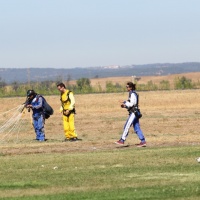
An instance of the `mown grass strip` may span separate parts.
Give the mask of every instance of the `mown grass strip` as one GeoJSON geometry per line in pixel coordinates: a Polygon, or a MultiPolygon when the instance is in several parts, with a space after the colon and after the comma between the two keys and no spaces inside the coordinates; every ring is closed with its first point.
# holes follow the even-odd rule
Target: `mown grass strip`
{"type": "Polygon", "coordinates": [[[1,157],[0,170],[1,181],[0,188],[0,198],[7,199],[84,199],[103,199],[107,200],[112,199],[182,199],[196,199],[200,194],[200,170],[199,172],[200,164],[194,159],[200,155],[199,150],[199,146],[178,146],[180,147],[134,148],[119,148],[111,150],[80,153],[73,153],[63,154],[59,153],[45,154],[35,154],[8,156],[1,157]]]}

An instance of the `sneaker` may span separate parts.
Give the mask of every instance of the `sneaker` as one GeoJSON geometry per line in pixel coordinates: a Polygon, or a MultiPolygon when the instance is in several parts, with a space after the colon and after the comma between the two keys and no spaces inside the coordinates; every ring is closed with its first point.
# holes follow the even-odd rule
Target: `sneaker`
{"type": "Polygon", "coordinates": [[[45,142],[47,140],[43,139],[41,139],[37,141],[41,142],[45,142]]]}
{"type": "Polygon", "coordinates": [[[146,142],[141,142],[138,144],[135,145],[138,147],[146,147],[146,142]]]}
{"type": "Polygon", "coordinates": [[[70,142],[74,142],[78,140],[78,138],[76,137],[74,138],[70,138],[69,140],[70,142]]]}
{"type": "Polygon", "coordinates": [[[122,145],[124,145],[124,140],[120,139],[120,140],[115,142],[115,144],[122,145]]]}
{"type": "Polygon", "coordinates": [[[65,142],[70,141],[70,139],[66,138],[62,141],[65,142]]]}

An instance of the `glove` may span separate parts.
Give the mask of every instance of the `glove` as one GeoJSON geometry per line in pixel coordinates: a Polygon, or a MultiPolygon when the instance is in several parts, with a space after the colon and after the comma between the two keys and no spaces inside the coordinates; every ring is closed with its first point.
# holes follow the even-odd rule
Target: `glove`
{"type": "Polygon", "coordinates": [[[126,108],[126,105],[125,104],[121,104],[121,108],[126,108]]]}

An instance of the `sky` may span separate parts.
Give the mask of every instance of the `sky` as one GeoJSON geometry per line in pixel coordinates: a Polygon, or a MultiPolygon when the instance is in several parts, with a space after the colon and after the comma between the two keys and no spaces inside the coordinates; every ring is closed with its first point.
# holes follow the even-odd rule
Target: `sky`
{"type": "Polygon", "coordinates": [[[200,0],[0,0],[0,68],[66,68],[103,66],[118,65],[122,66],[127,65],[134,65],[158,63],[200,62],[200,0]]]}

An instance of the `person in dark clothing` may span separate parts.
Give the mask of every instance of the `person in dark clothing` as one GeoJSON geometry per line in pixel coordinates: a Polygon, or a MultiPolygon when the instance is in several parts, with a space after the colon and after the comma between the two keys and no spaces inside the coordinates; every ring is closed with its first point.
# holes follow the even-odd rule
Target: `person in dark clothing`
{"type": "Polygon", "coordinates": [[[45,119],[43,111],[43,100],[42,96],[37,94],[34,90],[28,90],[27,93],[27,99],[26,108],[31,109],[32,109],[32,114],[33,124],[36,135],[36,140],[41,141],[45,141],[45,132],[44,127],[45,119]]]}

